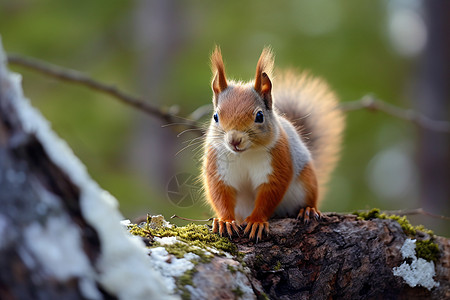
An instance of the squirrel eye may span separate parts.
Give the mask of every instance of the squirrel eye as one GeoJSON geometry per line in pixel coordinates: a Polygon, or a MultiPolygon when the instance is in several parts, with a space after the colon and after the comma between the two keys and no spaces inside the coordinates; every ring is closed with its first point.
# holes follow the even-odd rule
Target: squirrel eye
{"type": "Polygon", "coordinates": [[[213,116],[214,119],[216,123],[219,121],[218,115],[216,112],[213,116]]]}
{"type": "Polygon", "coordinates": [[[264,119],[264,116],[262,111],[258,111],[255,118],[255,123],[263,123],[264,119]]]}

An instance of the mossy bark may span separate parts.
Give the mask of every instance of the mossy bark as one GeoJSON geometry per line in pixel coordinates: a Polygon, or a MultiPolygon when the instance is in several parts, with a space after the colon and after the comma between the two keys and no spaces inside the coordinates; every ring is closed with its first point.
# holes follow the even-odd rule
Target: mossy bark
{"type": "MultiPolygon", "coordinates": [[[[398,222],[390,219],[359,220],[355,215],[326,214],[322,220],[306,224],[294,219],[286,219],[272,220],[270,224],[270,235],[260,242],[255,243],[245,238],[235,239],[239,251],[245,254],[243,260],[251,270],[251,274],[261,285],[270,298],[279,299],[427,299],[450,299],[450,240],[442,237],[433,237],[440,249],[436,265],[436,274],[434,279],[440,285],[430,290],[422,287],[409,287],[402,278],[393,275],[393,268],[402,264],[403,260],[400,249],[408,237],[398,222]]],[[[430,239],[426,233],[417,232],[415,239],[430,239]]]]}
{"type": "MultiPolygon", "coordinates": [[[[325,214],[321,220],[306,224],[296,219],[275,219],[270,221],[270,234],[257,243],[245,237],[234,237],[231,241],[237,248],[226,247],[221,249],[232,249],[233,256],[224,257],[224,253],[209,254],[209,259],[196,263],[195,272],[190,272],[189,283],[182,287],[183,297],[195,299],[228,299],[238,295],[237,291],[246,291],[245,298],[305,299],[447,299],[450,295],[450,239],[434,236],[431,231],[414,227],[404,218],[376,213],[371,212],[355,215],[325,214]],[[429,277],[437,287],[425,288],[419,284],[415,287],[409,286],[403,278],[395,275],[393,270],[404,263],[411,264],[410,258],[403,258],[402,248],[407,239],[414,240],[416,258],[424,259],[435,266],[435,273],[429,277]],[[238,287],[237,281],[242,282],[238,287]]],[[[146,225],[130,225],[130,231],[145,238],[174,235],[178,237],[180,242],[174,245],[165,246],[169,253],[179,258],[189,251],[190,245],[199,245],[206,250],[222,244],[230,244],[228,240],[211,234],[204,225],[189,225],[185,227],[177,227],[154,229],[146,232],[146,225]],[[181,247],[182,252],[173,252],[172,247],[181,247]]],[[[154,245],[150,247],[159,247],[162,245],[154,245]]]]}

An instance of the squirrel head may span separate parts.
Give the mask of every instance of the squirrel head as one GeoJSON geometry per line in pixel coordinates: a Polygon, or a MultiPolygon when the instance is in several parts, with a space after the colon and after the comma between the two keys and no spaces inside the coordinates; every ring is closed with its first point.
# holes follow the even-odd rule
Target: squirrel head
{"type": "Polygon", "coordinates": [[[277,132],[277,128],[273,110],[272,91],[272,84],[270,78],[273,65],[273,56],[270,48],[264,48],[257,64],[255,79],[253,82],[245,83],[236,82],[232,81],[228,82],[225,74],[225,70],[220,49],[217,46],[211,56],[211,63],[213,75],[212,85],[213,95],[214,112],[210,127],[211,132],[210,137],[213,142],[220,143],[233,153],[240,153],[251,149],[266,148],[272,143],[277,132]]]}

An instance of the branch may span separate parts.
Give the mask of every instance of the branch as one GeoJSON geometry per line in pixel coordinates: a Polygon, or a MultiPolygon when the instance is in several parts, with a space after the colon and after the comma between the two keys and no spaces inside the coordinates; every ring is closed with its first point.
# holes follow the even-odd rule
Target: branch
{"type": "Polygon", "coordinates": [[[93,79],[75,70],[64,68],[44,62],[39,60],[18,55],[8,55],[8,63],[21,66],[44,74],[60,80],[85,86],[102,93],[107,94],[115,98],[125,104],[144,112],[149,115],[159,118],[165,122],[172,123],[182,120],[184,125],[189,128],[199,128],[201,127],[198,122],[186,119],[164,111],[160,108],[150,104],[140,98],[128,94],[120,90],[115,85],[109,85],[93,79]]]}
{"type": "Polygon", "coordinates": [[[422,215],[427,216],[438,219],[445,220],[449,221],[450,219],[450,217],[449,217],[442,215],[434,214],[424,210],[423,208],[417,208],[415,209],[395,210],[387,211],[382,211],[390,215],[396,214],[397,215],[422,215]]]}
{"type": "Polygon", "coordinates": [[[340,104],[340,108],[345,112],[353,111],[357,110],[366,109],[372,111],[381,111],[387,114],[413,123],[423,128],[427,129],[446,133],[450,133],[450,123],[443,121],[437,121],[429,118],[410,109],[404,109],[400,108],[388,103],[369,95],[362,97],[362,99],[354,101],[348,102],[340,104]]]}
{"type": "Polygon", "coordinates": [[[356,215],[324,214],[321,220],[308,223],[288,218],[270,220],[270,232],[258,242],[251,241],[244,235],[230,237],[231,241],[210,234],[209,229],[203,225],[190,225],[183,227],[157,227],[152,218],[144,227],[130,224],[128,228],[132,234],[142,237],[149,247],[149,260],[156,264],[154,256],[158,257],[157,265],[168,274],[175,274],[175,270],[181,266],[179,262],[174,263],[173,254],[189,258],[184,252],[193,252],[204,261],[192,260],[192,268],[183,274],[183,283],[178,285],[183,298],[198,299],[203,297],[198,295],[208,295],[208,299],[379,299],[447,299],[450,286],[448,276],[450,269],[447,262],[450,257],[450,240],[423,232],[413,235],[407,235],[396,220],[373,218],[369,220],[359,220],[356,215]],[[177,243],[166,246],[161,242],[166,238],[176,239],[177,243]],[[162,250],[168,252],[167,256],[161,257],[162,250]],[[218,253],[226,251],[226,255],[218,253]],[[411,249],[408,253],[405,248],[411,249]]]}
{"type": "MultiPolygon", "coordinates": [[[[113,85],[106,84],[93,79],[77,71],[64,68],[31,58],[26,57],[19,55],[8,55],[8,63],[18,65],[44,74],[57,79],[85,86],[100,92],[110,95],[123,103],[169,123],[173,123],[194,129],[200,129],[203,127],[198,122],[199,118],[205,115],[205,108],[209,110],[209,106],[202,106],[200,110],[196,110],[191,116],[194,120],[187,119],[168,112],[164,111],[158,107],[146,103],[143,99],[132,96],[118,89],[113,85]],[[182,119],[182,123],[177,122],[182,119]]],[[[450,133],[450,122],[440,121],[433,120],[410,109],[403,109],[368,95],[359,100],[342,103],[339,107],[345,112],[347,112],[365,109],[372,111],[381,111],[392,116],[411,122],[422,128],[445,133],[450,133]]]]}

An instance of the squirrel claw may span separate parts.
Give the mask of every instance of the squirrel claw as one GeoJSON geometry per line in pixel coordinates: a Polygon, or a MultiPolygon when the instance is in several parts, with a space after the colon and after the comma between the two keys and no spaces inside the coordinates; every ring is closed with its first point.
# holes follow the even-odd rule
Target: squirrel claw
{"type": "Polygon", "coordinates": [[[213,233],[217,233],[221,236],[223,237],[225,233],[225,229],[229,237],[232,238],[233,234],[233,230],[239,237],[239,231],[240,227],[234,220],[230,221],[226,221],[222,220],[219,218],[214,218],[213,220],[212,227],[212,231],[213,233]]]}
{"type": "Polygon", "coordinates": [[[308,207],[304,208],[301,208],[298,214],[297,219],[302,219],[302,217],[305,224],[309,223],[310,219],[311,212],[312,214],[316,220],[318,220],[322,217],[322,213],[317,209],[312,207],[308,207]]]}
{"type": "Polygon", "coordinates": [[[269,232],[269,224],[266,220],[266,222],[247,222],[246,221],[247,225],[244,231],[244,235],[248,233],[249,233],[249,239],[252,240],[256,238],[256,242],[257,242],[262,239],[262,235],[264,231],[265,231],[268,236],[269,232]]]}

